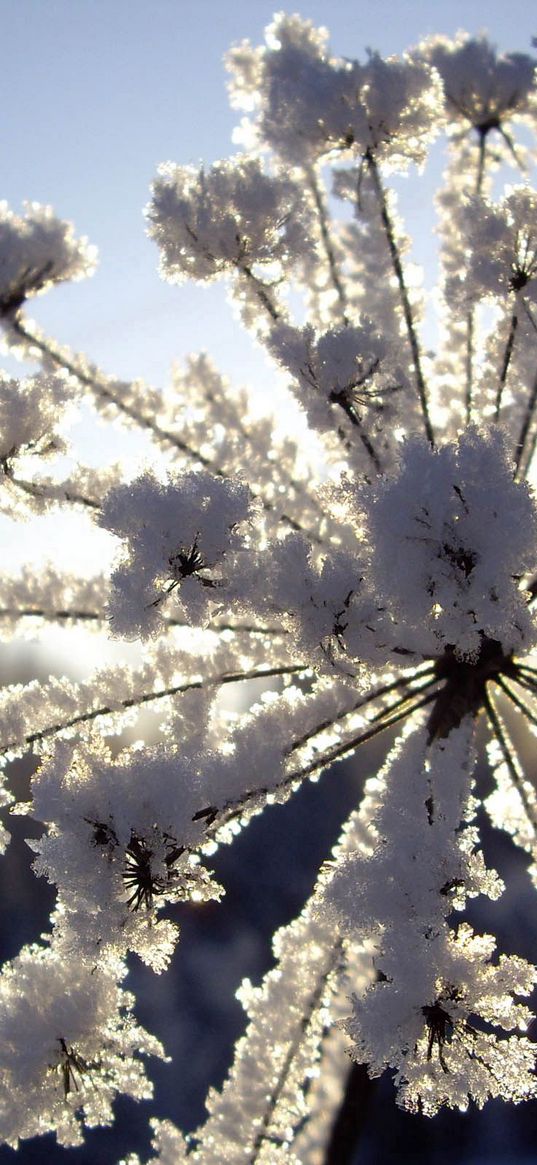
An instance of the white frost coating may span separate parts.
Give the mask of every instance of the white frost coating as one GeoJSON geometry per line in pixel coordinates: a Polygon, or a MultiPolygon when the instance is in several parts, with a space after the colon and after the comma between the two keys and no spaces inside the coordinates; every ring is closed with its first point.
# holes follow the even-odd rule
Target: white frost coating
{"type": "MultiPolygon", "coordinates": [[[[336,987],[340,988],[345,960],[343,943],[336,928],[313,918],[314,894],[301,916],[276,934],[273,947],[278,963],[257,989],[245,980],[239,994],[250,1020],[246,1033],[238,1043],[234,1063],[221,1093],[210,1092],[207,1102],[210,1117],[194,1136],[201,1146],[191,1154],[193,1161],[203,1165],[282,1165],[286,1162],[302,1165],[292,1148],[294,1131],[307,1117],[310,1106],[310,1092],[325,1030],[337,1016],[336,987]]],[[[355,981],[368,982],[369,959],[358,949],[349,952],[355,981]]]]}
{"type": "MultiPolygon", "coordinates": [[[[243,42],[228,54],[228,67],[232,75],[231,89],[232,101],[237,107],[258,112],[256,128],[261,143],[265,142],[286,160],[310,162],[334,150],[364,153],[370,149],[396,168],[405,168],[409,160],[423,161],[428,142],[436,131],[434,117],[438,110],[439,87],[433,74],[419,61],[391,58],[386,60],[371,52],[366,63],[335,58],[329,54],[327,30],[314,28],[310,21],[280,13],[266,30],[266,47],[254,51],[248,42],[243,42]]],[[[253,133],[248,124],[241,135],[248,141],[253,133]]]]}
{"type": "Polygon", "coordinates": [[[526,484],[513,482],[504,440],[499,430],[491,430],[486,437],[469,428],[458,443],[447,444],[435,453],[419,438],[403,446],[401,471],[394,479],[385,479],[365,502],[370,536],[373,547],[372,564],[377,594],[392,615],[400,644],[432,656],[449,647],[459,658],[476,658],[486,638],[499,642],[506,653],[531,648],[534,640],[533,621],[519,583],[520,574],[536,570],[537,509],[526,484]]]}
{"type": "Polygon", "coordinates": [[[393,396],[403,387],[404,379],[384,337],[378,333],[371,322],[364,318],[360,326],[334,329],[317,336],[310,325],[300,330],[284,324],[274,328],[269,339],[269,346],[276,359],[289,371],[294,381],[292,387],[305,410],[311,427],[329,433],[344,424],[351,440],[350,426],[371,428],[378,414],[384,423],[393,419],[393,396]]]}
{"type": "Polygon", "coordinates": [[[222,604],[226,564],[244,544],[235,527],[247,518],[250,496],[247,487],[238,482],[226,481],[206,473],[179,476],[164,486],[148,473],[129,485],[121,485],[108,493],[100,520],[103,527],[127,541],[125,559],[114,573],[110,612],[114,627],[119,633],[140,637],[151,635],[162,626],[162,609],[168,597],[174,592],[176,615],[198,624],[208,621],[210,612],[222,604]]]}
{"type": "Polygon", "coordinates": [[[12,379],[0,374],[0,461],[4,469],[20,454],[46,456],[64,449],[64,443],[53,433],[68,398],[67,384],[60,377],[44,376],[22,381],[12,379]]]}
{"type": "Polygon", "coordinates": [[[369,853],[362,846],[338,859],[321,910],[333,914],[350,938],[374,941],[377,981],[361,997],[355,994],[353,1012],[343,1025],[354,1042],[351,1055],[375,1076],[387,1066],[394,1067],[402,1106],[432,1115],[443,1103],[460,1109],[471,1095],[480,1107],[490,1095],[517,1101],[537,1093],[531,1042],[516,1034],[505,1038],[503,1033],[526,1027],[531,1013],[512,997],[530,991],[537,972],[521,958],[503,956],[494,963],[495,943],[491,936],[477,937],[466,923],[451,930],[446,922],[453,909],[463,909],[466,898],[482,892],[495,899],[503,888],[496,875],[486,869],[476,846],[477,830],[459,824],[474,813],[474,803],[469,800],[472,762],[469,721],[429,749],[422,731],[413,733],[394,752],[384,771],[384,783],[369,828],[376,841],[369,853]],[[498,1064],[505,1062],[505,1072],[499,1075],[498,1064]],[[454,780],[459,771],[463,782],[454,780]]]}
{"type": "Polygon", "coordinates": [[[164,389],[120,381],[25,319],[25,301],[51,283],[85,273],[93,260],[64,223],[33,207],[25,220],[0,210],[0,321],[10,353],[32,359],[42,373],[23,383],[0,372],[0,503],[13,520],[67,505],[84,538],[92,520],[107,551],[93,581],[77,577],[74,544],[66,574],[54,563],[0,579],[1,638],[62,629],[63,656],[75,655],[77,683],[63,677],[64,661],[55,658],[51,678],[7,684],[0,697],[0,752],[7,772],[1,807],[32,817],[29,861],[57,889],[49,946],[27,947],[0,977],[1,1134],[11,1142],[54,1126],[65,1141],[78,1138],[77,1120],[109,1122],[112,1095],[147,1088],[132,1049],[152,1042],[131,1025],[130,1002],[117,988],[131,951],[162,973],[175,949],[179,915],[222,893],[208,869],[211,857],[269,804],[284,805],[302,783],[325,774],[326,796],[337,813],[339,761],[349,760],[362,743],[399,732],[389,759],[369,780],[307,907],[276,939],[277,965],[259,986],[242,988],[250,1022],[222,1093],[210,1092],[208,1123],[192,1136],[160,1123],[153,1147],[163,1165],[322,1165],[329,1150],[352,1058],[395,1073],[400,1104],[422,1115],[498,1095],[516,1101],[535,1095],[534,1052],[523,1032],[531,1017],[524,1003],[536,973],[457,920],[470,898],[498,896],[503,885],[481,855],[478,809],[528,854],[537,884],[537,801],[530,743],[537,730],[537,516],[534,491],[537,444],[536,202],[531,135],[536,128],[535,63],[529,56],[497,54],[484,38],[431,39],[399,58],[335,56],[325,31],[298,16],[276,15],[259,49],[244,41],[230,53],[233,102],[246,116],[237,134],[245,152],[211,166],[164,165],[157,176],[147,217],[167,282],[227,280],[236,314],[271,360],[273,380],[235,388],[205,354],[190,356],[164,389]],[[417,268],[388,174],[408,170],[419,205],[419,167],[436,133],[446,134],[449,163],[439,191],[439,287],[417,268]],[[65,403],[76,422],[94,402],[107,422],[143,431],[151,468],[131,480],[121,461],[95,469],[76,462],[76,423],[69,472],[61,461],[65,403]],[[8,783],[15,755],[32,769],[32,802],[17,800],[8,783]],[[485,739],[495,790],[483,773],[472,787],[473,752],[485,739]],[[36,1039],[25,1020],[35,994],[36,1039]]]}
{"type": "Polygon", "coordinates": [[[131,1012],[133,997],[118,986],[118,974],[80,961],[65,960],[61,946],[46,947],[25,947],[16,959],[5,965],[0,980],[0,1061],[2,1066],[0,1092],[0,1127],[2,1139],[15,1148],[20,1140],[53,1130],[60,1145],[71,1146],[83,1143],[82,1124],[89,1127],[112,1123],[112,1102],[119,1091],[141,1100],[153,1094],[138,1055],[163,1055],[161,1044],[136,1023],[131,1012]]]}
{"type": "Polygon", "coordinates": [[[235,269],[249,276],[253,268],[262,271],[265,267],[283,271],[303,249],[307,239],[301,220],[305,208],[299,189],[283,175],[272,176],[263,172],[258,161],[240,158],[215,164],[208,170],[168,165],[161,167],[147,215],[151,224],[149,232],[162,250],[161,273],[170,282],[179,282],[188,277],[206,281],[235,269]]]}
{"type": "MultiPolygon", "coordinates": [[[[162,1165],[183,1165],[189,1156],[186,1143],[180,1131],[168,1120],[152,1120],[151,1125],[153,1132],[152,1146],[155,1151],[155,1157],[150,1158],[150,1162],[157,1161],[162,1165]]],[[[125,1165],[135,1165],[140,1159],[133,1155],[126,1160],[125,1165]]]]}
{"type": "Polygon", "coordinates": [[[37,203],[25,203],[26,217],[20,217],[10,210],[6,202],[1,202],[0,207],[0,314],[9,315],[16,313],[26,299],[48,289],[53,284],[69,280],[78,280],[92,274],[96,264],[97,250],[83,238],[76,240],[72,224],[57,218],[50,207],[42,206],[37,203]]]}
{"type": "Polygon", "coordinates": [[[76,751],[68,742],[57,745],[53,756],[43,762],[33,782],[35,816],[47,825],[47,833],[29,846],[38,854],[33,867],[59,888],[59,929],[67,924],[89,956],[106,950],[121,955],[132,949],[159,970],[166,966],[178,928],[157,920],[157,909],[169,903],[190,900],[201,902],[220,897],[221,889],[192,854],[204,841],[206,825],[216,816],[215,796],[222,798],[222,763],[218,769],[216,757],[170,757],[157,750],[150,754],[124,753],[120,763],[114,763],[107,748],[76,751]]]}
{"type": "Polygon", "coordinates": [[[496,205],[481,201],[477,206],[470,202],[467,209],[466,239],[469,253],[467,274],[459,292],[468,303],[489,296],[503,299],[517,295],[531,305],[535,305],[537,298],[537,196],[529,187],[510,187],[503,200],[496,205]]]}
{"type": "MultiPolygon", "coordinates": [[[[460,132],[462,122],[463,128],[473,127],[484,135],[491,130],[501,130],[513,120],[535,119],[535,60],[523,53],[511,53],[498,55],[493,45],[483,36],[475,38],[460,32],[454,40],[439,36],[430,38],[420,46],[420,50],[440,74],[444,87],[451,132],[460,132]]],[[[495,135],[497,147],[500,135],[495,135]]]]}

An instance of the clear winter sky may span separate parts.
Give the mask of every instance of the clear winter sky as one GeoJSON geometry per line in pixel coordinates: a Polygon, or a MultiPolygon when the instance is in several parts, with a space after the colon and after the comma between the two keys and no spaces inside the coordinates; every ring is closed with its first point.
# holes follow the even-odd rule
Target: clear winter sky
{"type": "MultiPolygon", "coordinates": [[[[216,290],[169,287],[158,278],[156,247],[145,238],[142,212],[158,162],[170,160],[182,163],[210,162],[234,152],[230,137],[238,115],[228,107],[222,58],[229,45],[246,36],[258,45],[278,3],[269,0],[0,0],[1,196],[17,211],[25,198],[49,204],[98,246],[101,258],[97,274],[86,282],[55,290],[32,303],[30,314],[59,340],[94,357],[105,370],[127,377],[141,375],[157,384],[165,380],[173,358],[208,347],[228,374],[235,371],[238,327],[216,290]]],[[[433,31],[451,34],[462,27],[474,32],[486,29],[502,50],[530,51],[531,37],[537,33],[537,11],[529,0],[291,0],[289,9],[330,28],[334,52],[361,57],[367,45],[385,54],[397,53],[433,31]]]]}

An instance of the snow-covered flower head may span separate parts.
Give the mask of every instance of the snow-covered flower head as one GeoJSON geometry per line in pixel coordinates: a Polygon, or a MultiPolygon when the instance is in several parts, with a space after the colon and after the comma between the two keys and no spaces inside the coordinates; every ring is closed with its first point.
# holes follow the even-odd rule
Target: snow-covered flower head
{"type": "MultiPolygon", "coordinates": [[[[431,40],[411,54],[385,60],[369,49],[362,61],[332,54],[325,31],[296,16],[276,15],[259,50],[243,42],[230,56],[234,101],[251,120],[242,126],[245,152],[208,168],[165,164],[157,177],[147,218],[168,282],[224,280],[249,332],[279,366],[276,382],[232,389],[204,354],[161,389],[120,381],[46,336],[20,309],[28,296],[90,264],[65,225],[32,207],[25,221],[0,210],[0,320],[10,346],[40,364],[46,378],[22,384],[0,376],[0,477],[10,511],[63,503],[99,526],[95,536],[119,557],[90,582],[55,565],[2,579],[1,635],[51,623],[65,627],[75,657],[86,627],[114,662],[76,658],[80,675],[9,685],[0,694],[0,757],[35,756],[29,803],[7,786],[0,803],[32,821],[28,831],[34,871],[56,888],[50,946],[27,949],[0,974],[0,1132],[8,1142],[56,1127],[63,1141],[78,1140],[77,1120],[108,1122],[115,1092],[146,1093],[133,1048],[156,1049],[134,1025],[117,982],[132,952],[158,973],[168,965],[179,931],[176,917],[222,894],[204,861],[269,805],[282,807],[296,790],[394,729],[399,733],[384,765],[370,778],[300,917],[276,937],[276,965],[260,986],[241,989],[249,1023],[226,1084],[208,1097],[206,1124],[186,1139],[167,1129],[156,1146],[164,1163],[296,1165],[322,1156],[347,1088],[345,1048],[374,1075],[391,1066],[405,1107],[425,1113],[501,1095],[514,1101],[537,1095],[533,1048],[522,1033],[531,1016],[521,1002],[536,976],[522,959],[497,956],[493,940],[475,935],[459,914],[482,895],[494,901],[504,888],[479,847],[481,809],[524,850],[537,883],[537,797],[528,738],[537,729],[537,509],[533,492],[537,453],[536,198],[529,185],[501,189],[508,152],[521,164],[531,155],[509,137],[513,120],[535,129],[534,63],[524,56],[497,57],[484,39],[431,40]],[[422,161],[434,131],[447,126],[449,163],[440,193],[440,284],[427,292],[386,175],[422,161]],[[131,479],[121,463],[68,469],[58,457],[50,477],[39,474],[38,456],[58,449],[56,420],[68,396],[143,433],[152,460],[131,479]],[[475,761],[487,735],[489,772],[475,761]],[[140,641],[103,644],[107,632],[140,641]]],[[[338,813],[338,781],[327,779],[329,816],[338,813]]]]}
{"type": "Polygon", "coordinates": [[[519,578],[524,572],[537,569],[537,512],[527,485],[514,482],[500,432],[494,430],[483,436],[470,426],[459,440],[434,451],[420,438],[409,440],[403,447],[399,474],[381,481],[365,502],[369,534],[373,547],[372,566],[379,602],[387,607],[396,627],[399,644],[434,656],[449,648],[460,658],[476,659],[486,639],[498,642],[505,653],[532,646],[534,633],[525,595],[519,590],[519,578]]]}
{"type": "Polygon", "coordinates": [[[395,166],[406,165],[409,159],[422,160],[438,114],[438,87],[435,79],[423,62],[406,58],[382,60],[378,54],[371,53],[365,65],[330,55],[327,30],[315,28],[310,21],[280,13],[266,31],[266,47],[255,50],[244,41],[228,55],[228,66],[232,74],[231,93],[235,106],[257,113],[259,138],[284,159],[309,164],[334,150],[350,150],[361,155],[370,150],[395,166]]]}
{"type": "Polygon", "coordinates": [[[227,61],[232,78],[230,86],[232,103],[239,108],[256,111],[259,122],[259,137],[285,159],[315,159],[333,148],[343,148],[352,135],[351,116],[354,90],[352,66],[347,62],[333,58],[329,53],[327,30],[297,16],[280,13],[266,29],[266,47],[255,48],[246,40],[230,51],[227,61]]]}
{"type": "Polygon", "coordinates": [[[88,244],[85,238],[75,239],[72,224],[56,217],[51,208],[34,203],[27,203],[25,217],[18,217],[3,201],[0,205],[0,315],[8,315],[17,312],[26,299],[48,289],[51,285],[68,280],[79,280],[93,273],[96,262],[96,249],[88,244]]]}
{"type": "Polygon", "coordinates": [[[226,578],[226,562],[231,565],[232,554],[240,550],[243,543],[237,528],[248,516],[250,492],[242,483],[213,476],[206,472],[179,475],[163,485],[148,472],[129,485],[116,486],[106,497],[100,521],[102,526],[126,541],[123,561],[114,573],[111,612],[116,630],[122,634],[151,635],[162,623],[161,607],[174,591],[174,614],[190,622],[206,621],[221,597],[226,578]]]}
{"type": "Polygon", "coordinates": [[[423,164],[430,144],[440,127],[440,91],[435,75],[429,72],[422,63],[405,56],[384,59],[377,53],[370,53],[367,62],[361,66],[357,101],[363,109],[367,130],[362,140],[358,135],[355,144],[361,154],[370,154],[383,163],[388,170],[405,170],[410,162],[423,164]]]}
{"type": "Polygon", "coordinates": [[[5,965],[0,978],[0,1137],[15,1148],[20,1140],[53,1130],[62,1146],[77,1145],[83,1141],[81,1123],[88,1127],[113,1123],[112,1102],[118,1093],[126,1093],[138,1100],[153,1094],[138,1054],[163,1055],[161,1045],[137,1024],[130,1011],[134,999],[118,986],[116,973],[69,956],[69,948],[57,943],[49,947],[26,947],[15,960],[5,965]]]}
{"type": "Polygon", "coordinates": [[[440,74],[444,85],[447,113],[457,127],[463,121],[485,136],[491,129],[505,132],[504,128],[512,120],[535,111],[534,89],[536,60],[525,54],[517,53],[498,55],[493,45],[483,36],[476,38],[460,33],[454,40],[440,36],[431,38],[422,45],[421,49],[440,74]]]}
{"type": "Polygon", "coordinates": [[[480,1109],[489,1098],[499,1096],[516,1102],[536,1096],[534,1044],[524,1035],[531,1015],[527,1007],[512,998],[530,992],[535,980],[535,969],[517,956],[495,958],[495,942],[491,936],[476,936],[467,924],[462,924],[455,933],[440,934],[418,958],[410,959],[414,975],[406,981],[406,989],[387,979],[369,988],[361,999],[354,998],[354,1011],[344,1025],[354,1044],[350,1054],[360,1062],[366,1061],[375,1075],[388,1066],[395,1069],[395,1080],[399,1088],[398,1103],[409,1110],[432,1116],[443,1105],[465,1111],[471,1098],[480,1109]],[[424,978],[429,978],[428,993],[424,986],[424,978]]]}
{"type": "MultiPolygon", "coordinates": [[[[481,201],[475,206],[471,201],[467,213],[467,241],[469,256],[466,276],[459,291],[470,301],[490,295],[504,299],[511,293],[519,293],[534,304],[537,299],[537,196],[528,186],[511,187],[497,205],[481,201]]],[[[453,290],[458,285],[454,279],[453,290]]]]}
{"type": "Polygon", "coordinates": [[[209,169],[167,164],[161,167],[153,188],[153,198],[148,208],[149,232],[161,249],[161,273],[169,282],[181,282],[186,278],[208,281],[236,269],[247,276],[268,268],[271,274],[282,272],[300,253],[307,241],[303,225],[304,205],[300,189],[282,174],[274,176],[265,173],[256,159],[237,158],[213,164],[209,169]]]}
{"type": "Polygon", "coordinates": [[[216,768],[209,754],[204,760],[188,751],[173,757],[156,748],[152,753],[124,752],[117,762],[103,746],[99,755],[63,742],[41,767],[33,780],[34,812],[47,825],[47,834],[30,844],[37,856],[34,869],[59,887],[60,925],[68,919],[71,930],[88,953],[107,950],[122,954],[130,948],[159,971],[167,962],[177,934],[177,927],[156,920],[157,909],[168,903],[192,899],[199,902],[220,896],[221,890],[193,853],[203,842],[206,827],[215,816],[214,800],[216,792],[209,781],[216,768]]]}
{"type": "Polygon", "coordinates": [[[385,420],[393,394],[399,391],[404,381],[404,373],[395,364],[387,341],[367,319],[360,324],[331,329],[319,335],[310,325],[298,330],[287,324],[275,325],[269,339],[270,352],[293,376],[293,388],[313,427],[327,433],[332,432],[345,422],[363,431],[382,414],[385,420]]]}
{"type": "Polygon", "coordinates": [[[56,376],[41,376],[20,381],[9,377],[0,372],[0,462],[9,464],[14,458],[22,454],[37,454],[41,457],[60,451],[63,446],[62,440],[53,432],[69,395],[65,380],[56,376]]]}

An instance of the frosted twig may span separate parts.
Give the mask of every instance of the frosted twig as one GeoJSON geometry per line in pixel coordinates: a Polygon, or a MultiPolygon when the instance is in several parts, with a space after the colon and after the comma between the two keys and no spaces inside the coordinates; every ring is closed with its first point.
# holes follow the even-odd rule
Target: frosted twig
{"type": "Polygon", "coordinates": [[[328,265],[331,280],[339,301],[342,322],[346,325],[350,323],[348,312],[348,299],[339,270],[333,245],[330,235],[330,222],[325,199],[318,176],[313,166],[306,168],[306,177],[312,193],[317,213],[320,234],[328,265]]]}
{"type": "Polygon", "coordinates": [[[378,166],[372,152],[368,150],[365,157],[372,179],[389,248],[392,264],[399,288],[401,301],[407,332],[412,354],[416,386],[420,403],[426,435],[431,445],[435,447],[435,440],[430,416],[426,384],[423,375],[419,342],[413,314],[394,228],[389,212],[385,193],[378,166]]]}

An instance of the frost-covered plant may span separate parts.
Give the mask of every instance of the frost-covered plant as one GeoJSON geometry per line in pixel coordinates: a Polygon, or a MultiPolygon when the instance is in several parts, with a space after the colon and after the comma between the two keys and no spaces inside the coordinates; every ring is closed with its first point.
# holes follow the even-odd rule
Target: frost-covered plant
{"type": "Polygon", "coordinates": [[[526,851],[537,883],[537,793],[526,740],[537,724],[537,508],[533,489],[537,438],[537,197],[529,182],[531,154],[516,140],[517,124],[536,130],[535,62],[521,53],[501,58],[484,38],[430,39],[397,60],[370,53],[364,63],[331,55],[326,34],[298,16],[278,15],[260,49],[243,42],[229,53],[232,101],[246,113],[239,134],[245,153],[199,170],[167,164],[158,173],[147,215],[166,281],[226,279],[244,322],[272,361],[280,402],[287,393],[290,421],[259,411],[254,394],[234,392],[204,355],[191,358],[166,391],[117,381],[46,337],[25,315],[26,300],[55,281],[89,273],[91,254],[51,212],[32,207],[23,220],[4,207],[0,223],[0,297],[6,349],[43,365],[32,381],[0,380],[1,468],[6,508],[21,515],[74,506],[109,534],[116,565],[89,580],[57,571],[2,577],[1,623],[7,639],[23,621],[86,623],[139,645],[135,663],[101,668],[79,684],[59,679],[6,688],[2,695],[2,754],[6,762],[33,749],[39,756],[30,802],[17,803],[7,779],[2,803],[41,822],[43,834],[31,841],[35,871],[58,888],[51,932],[5,967],[0,980],[1,1136],[9,1143],[53,1128],[64,1144],[79,1141],[79,1123],[107,1123],[114,1094],[146,1095],[148,1087],[134,1052],[163,1053],[132,1019],[132,998],[119,987],[130,951],[161,973],[168,963],[180,930],[162,909],[222,896],[206,860],[259,813],[390,728],[402,729],[379,774],[370,778],[300,917],[275,937],[276,966],[260,986],[240,989],[249,1022],[223,1090],[209,1092],[207,1122],[187,1138],[168,1122],[155,1125],[156,1160],[204,1165],[313,1165],[322,1161],[351,1060],[394,1073],[401,1106],[426,1114],[499,1096],[515,1102],[537,1095],[527,997],[537,974],[521,957],[497,953],[495,939],[456,917],[475,896],[497,899],[504,887],[483,856],[476,816],[480,807],[526,851]],[[447,142],[448,166],[440,197],[440,325],[437,353],[425,351],[426,305],[408,265],[409,248],[386,176],[425,162],[429,145],[441,133],[447,142]],[[150,435],[153,461],[129,478],[120,468],[79,467],[65,480],[65,411],[83,403],[150,435]],[[102,738],[122,732],[149,705],[161,709],[161,742],[108,747],[102,738]],[[240,691],[247,709],[229,714],[221,694],[240,691]],[[475,764],[488,733],[489,776],[475,764]],[[503,189],[506,168],[523,167],[516,185],[503,189]],[[253,678],[267,686],[262,699],[248,699],[253,678]],[[32,1014],[31,1045],[23,1033],[32,1014]]]}

